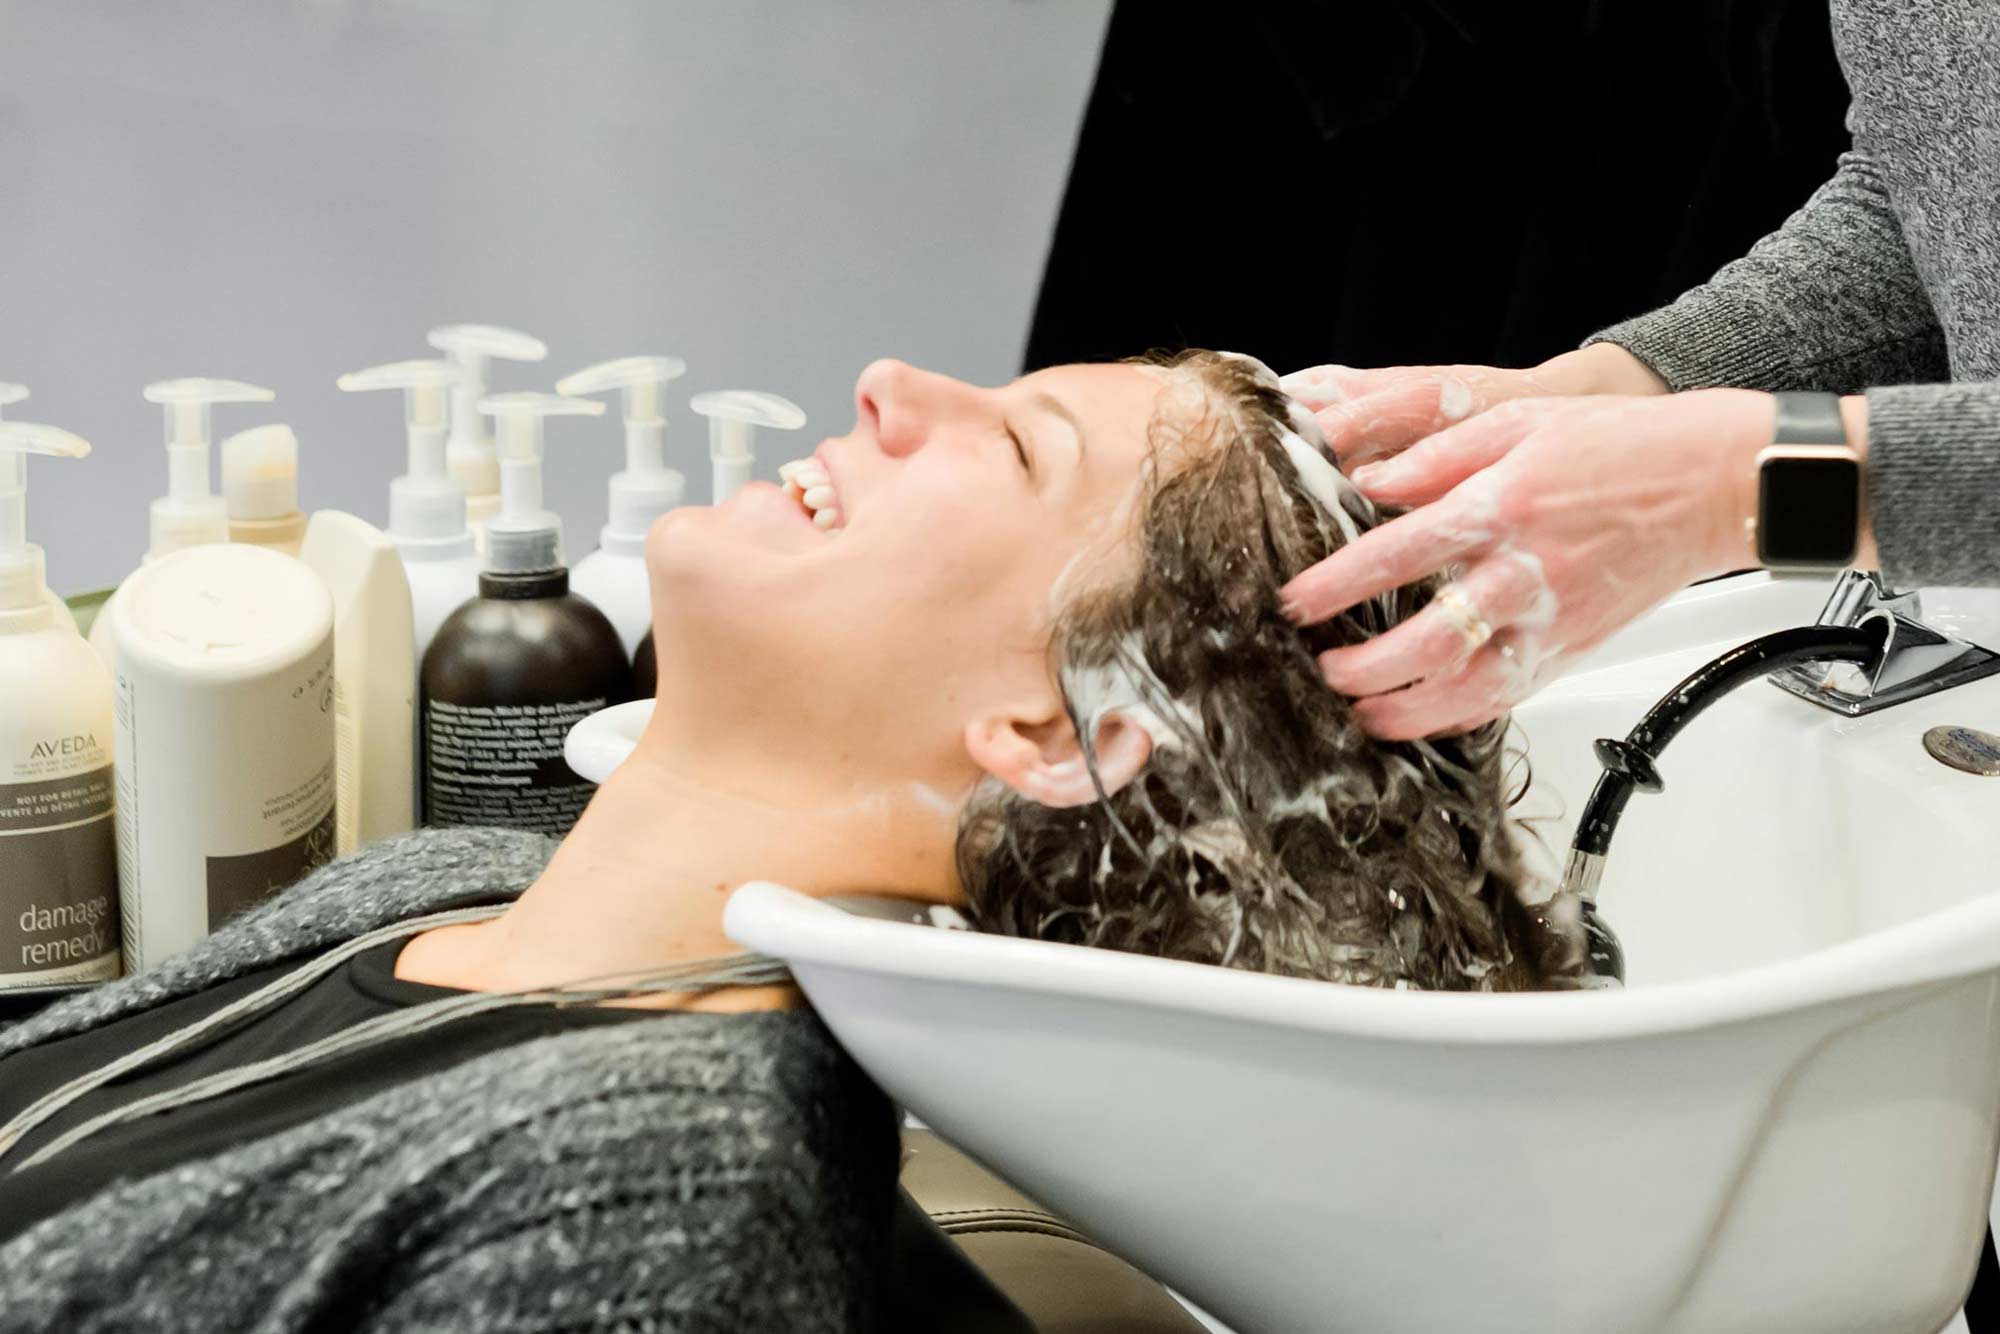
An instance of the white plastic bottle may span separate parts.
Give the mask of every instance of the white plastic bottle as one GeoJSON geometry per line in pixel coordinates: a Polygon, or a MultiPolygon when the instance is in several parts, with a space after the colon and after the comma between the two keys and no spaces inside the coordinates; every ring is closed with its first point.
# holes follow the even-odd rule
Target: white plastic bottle
{"type": "MultiPolygon", "coordinates": [[[[218,403],[269,402],[276,396],[271,390],[239,382],[204,378],[189,378],[152,383],[143,390],[146,400],[165,407],[169,491],[149,505],[149,546],[144,558],[147,563],[188,547],[229,541],[229,521],[225,501],[210,490],[209,472],[211,405],[218,403]]],[[[123,597],[123,584],[101,608],[90,634],[90,644],[113,670],[114,625],[123,597]]]]}
{"type": "Polygon", "coordinates": [[[653,521],[681,502],[686,483],[682,473],[665,467],[663,401],[666,384],[685,373],[685,362],[673,356],[631,356],[586,368],[556,382],[557,393],[573,396],[623,390],[626,466],[608,481],[608,520],[600,533],[599,547],[572,567],[571,590],[595,603],[614,624],[629,658],[652,624],[650,588],[644,560],[645,539],[653,521]]]}
{"type": "Polygon", "coordinates": [[[336,830],[339,855],[415,826],[415,700],[416,674],[410,585],[392,539],[354,515],[328,510],[312,515],[299,558],[325,582],[333,601],[335,660],[335,712],[337,775],[336,830]]]}
{"type": "MultiPolygon", "coordinates": [[[[17,383],[0,381],[0,420],[4,420],[6,408],[30,398],[30,392],[26,386],[17,383]]],[[[74,615],[67,603],[51,590],[46,597],[59,622],[72,630],[77,629],[74,615]]]]}
{"type": "Polygon", "coordinates": [[[298,556],[308,522],[298,503],[298,441],[290,426],[278,423],[251,428],[226,438],[221,445],[222,492],[229,521],[229,541],[267,547],[288,555],[298,556]]]}
{"type": "Polygon", "coordinates": [[[483,553],[485,522],[500,509],[500,469],[493,436],[488,431],[477,404],[487,393],[486,370],[490,358],[539,363],[547,357],[546,345],[529,334],[496,325],[458,324],[433,328],[427,341],[465,371],[465,377],[453,386],[447,462],[451,477],[458,482],[466,498],[467,518],[479,550],[483,553]]]}
{"type": "Polygon", "coordinates": [[[478,594],[479,559],[467,520],[467,503],[461,486],[449,476],[447,464],[447,395],[465,382],[468,372],[461,366],[442,360],[411,360],[368,368],[341,376],[336,385],[347,393],[394,389],[404,391],[408,470],[390,483],[388,532],[401,557],[412,597],[415,656],[418,664],[445,617],[478,594]]]}
{"type": "Polygon", "coordinates": [[[323,581],[300,560],[250,545],[197,545],[148,562],[126,582],[115,626],[117,833],[126,970],[138,972],[195,943],[238,912],[262,902],[334,856],[336,844],[335,675],[332,599],[323,581]]]}
{"type": "Polygon", "coordinates": [[[757,426],[795,431],[806,423],[805,413],[795,404],[775,394],[745,390],[724,390],[699,393],[689,401],[693,412],[708,417],[713,503],[720,506],[735,495],[751,478],[755,460],[754,437],[757,426]]]}
{"type": "Polygon", "coordinates": [[[104,981],[119,975],[119,934],[112,763],[112,683],[101,662],[72,626],[56,618],[49,600],[43,552],[25,538],[25,454],[80,458],[90,452],[87,442],[67,432],[35,423],[0,424],[0,990],[104,981]]]}

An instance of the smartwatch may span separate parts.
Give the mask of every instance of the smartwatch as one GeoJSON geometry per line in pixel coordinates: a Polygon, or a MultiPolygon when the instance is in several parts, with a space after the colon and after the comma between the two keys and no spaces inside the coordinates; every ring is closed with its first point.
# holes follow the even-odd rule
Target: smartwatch
{"type": "Polygon", "coordinates": [[[1828,393],[1777,392],[1774,442],[1757,455],[1758,495],[1754,528],[1756,555],[1761,565],[1782,569],[1830,571],[1847,567],[1857,552],[1865,501],[1863,458],[1847,441],[1838,395],[1828,393]]]}

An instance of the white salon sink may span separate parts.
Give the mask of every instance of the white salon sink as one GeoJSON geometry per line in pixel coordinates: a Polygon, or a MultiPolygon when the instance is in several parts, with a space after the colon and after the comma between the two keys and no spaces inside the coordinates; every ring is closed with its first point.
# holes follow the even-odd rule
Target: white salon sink
{"type": "MultiPolygon", "coordinates": [[[[1948,722],[2000,732],[2000,680],[1992,679],[1857,719],[1841,718],[1756,681],[1702,714],[1663,753],[1664,794],[1634,796],[1611,848],[1599,902],[1627,948],[1632,986],[1620,992],[1510,996],[1391,993],[854,917],[773,884],[747,884],[730,899],[726,927],[743,944],[786,958],[831,1028],[892,1095],[949,1138],[1246,1334],[1290,1332],[1549,1334],[1937,1331],[1953,1316],[1974,1269],[1989,1204],[2000,1115],[2000,797],[2000,781],[1947,770],[1922,749],[1924,730],[1948,722]]],[[[1590,741],[1623,734],[1676,681],[1727,646],[1816,617],[1826,584],[1753,575],[1692,589],[1613,640],[1516,715],[1536,776],[1525,810],[1554,816],[1544,835],[1558,854],[1597,772],[1590,741]]],[[[1925,612],[2000,648],[2000,595],[1934,590],[1925,612]]]]}

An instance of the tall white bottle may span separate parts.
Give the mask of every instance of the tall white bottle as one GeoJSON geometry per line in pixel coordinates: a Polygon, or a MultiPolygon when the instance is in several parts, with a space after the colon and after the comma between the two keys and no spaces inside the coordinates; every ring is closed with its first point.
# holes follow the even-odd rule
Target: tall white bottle
{"type": "Polygon", "coordinates": [[[487,392],[486,371],[489,360],[495,358],[538,363],[547,357],[547,346],[529,334],[496,325],[458,324],[433,328],[427,341],[465,371],[465,377],[452,387],[451,425],[447,453],[448,470],[465,494],[468,520],[480,553],[484,553],[485,524],[500,508],[500,465],[494,440],[477,405],[487,392]]]}
{"type": "Polygon", "coordinates": [[[42,550],[25,539],[25,454],[80,458],[90,452],[87,442],[67,432],[35,423],[0,424],[0,990],[108,980],[119,973],[118,892],[112,773],[112,685],[107,671],[71,623],[59,620],[51,606],[42,550]]]}
{"type": "Polygon", "coordinates": [[[125,964],[137,972],[187,948],[234,915],[271,897],[336,853],[335,675],[332,599],[323,580],[298,559],[252,545],[207,543],[149,561],[126,582],[115,627],[117,830],[125,964]]]}
{"type": "Polygon", "coordinates": [[[622,390],[627,466],[608,481],[608,521],[601,530],[599,547],[572,567],[571,589],[596,604],[614,624],[629,659],[652,624],[650,587],[643,555],[647,533],[655,520],[680,503],[686,486],[682,473],[665,467],[663,401],[666,384],[685,373],[685,363],[675,356],[632,356],[595,365],[557,381],[557,393],[575,396],[622,390]]]}
{"type": "Polygon", "coordinates": [[[325,582],[333,600],[336,686],[337,850],[343,856],[359,846],[414,828],[416,821],[415,750],[416,667],[410,586],[393,540],[355,515],[327,510],[312,515],[299,558],[325,582]]]}
{"type": "MultiPolygon", "coordinates": [[[[157,382],[144,387],[145,400],[164,406],[168,463],[168,491],[149,505],[149,546],[143,561],[149,562],[192,546],[229,541],[229,517],[224,499],[210,490],[211,405],[219,403],[269,402],[276,396],[269,389],[234,381],[198,377],[157,382]]],[[[113,672],[114,626],[123,598],[123,584],[101,608],[91,631],[90,642],[113,672]]]]}
{"type": "Polygon", "coordinates": [[[402,560],[411,591],[416,659],[419,665],[440,624],[459,606],[477,595],[480,563],[468,521],[464,490],[450,477],[447,462],[447,396],[465,383],[469,372],[451,361],[409,360],[369,368],[340,376],[336,383],[343,392],[397,389],[404,391],[408,470],[390,483],[388,532],[402,560]]]}

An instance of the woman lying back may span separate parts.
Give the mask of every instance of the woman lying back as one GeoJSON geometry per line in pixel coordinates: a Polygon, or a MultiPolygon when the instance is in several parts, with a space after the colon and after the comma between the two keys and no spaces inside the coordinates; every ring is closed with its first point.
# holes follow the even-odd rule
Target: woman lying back
{"type": "Polygon", "coordinates": [[[339,861],[155,970],[71,999],[0,1034],[0,1329],[851,1330],[878,1326],[897,1157],[893,1110],[786,986],[765,983],[596,1004],[490,1006],[498,994],[645,971],[734,951],[719,925],[726,893],[747,879],[964,906],[988,930],[1371,985],[1499,989],[1571,985],[1582,973],[1575,917],[1523,872],[1506,813],[1499,726],[1426,744],[1370,741],[1318,679],[1313,653],[1376,633],[1422,607],[1431,589],[1410,587],[1303,635],[1280,614],[1278,587],[1374,520],[1267,370],[1245,359],[1201,352],[1164,365],[1063,366],[990,391],[881,361],[857,381],[857,424],[779,486],[751,486],[726,506],[671,513],[650,538],[660,685],[650,729],[562,844],[496,830],[413,835],[339,861]],[[476,1011],[434,1024],[437,1004],[476,1011]]]}

